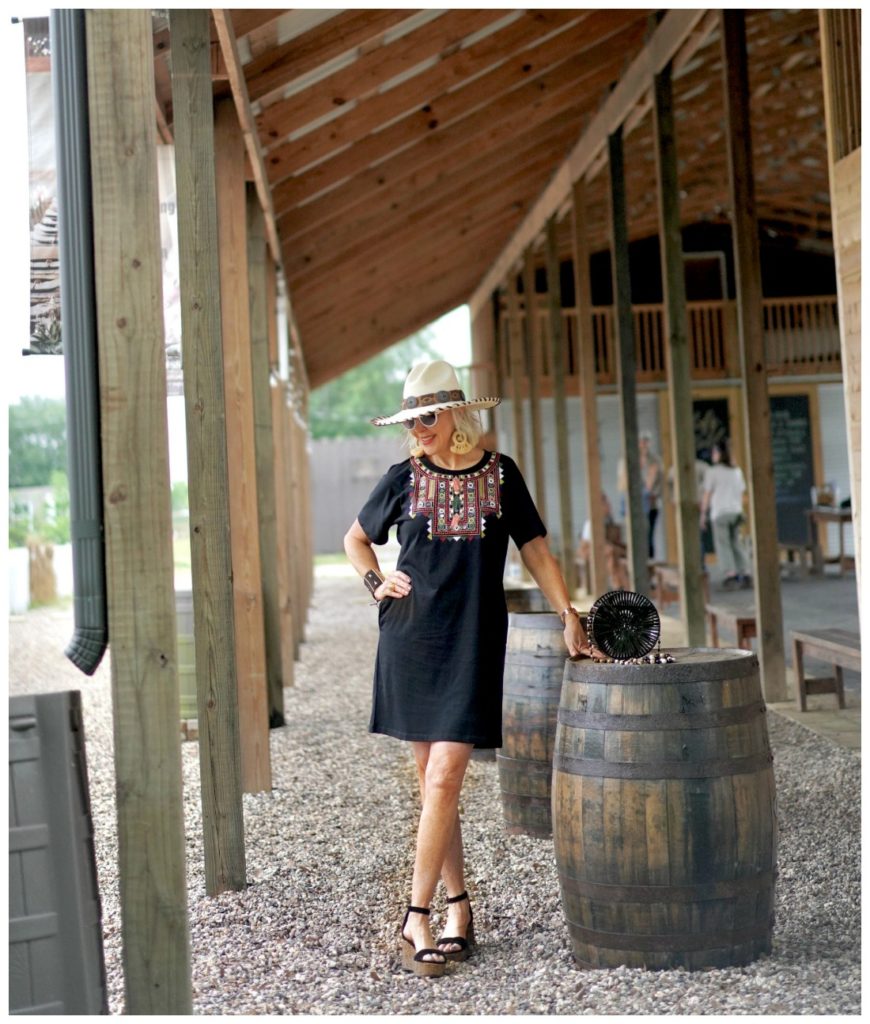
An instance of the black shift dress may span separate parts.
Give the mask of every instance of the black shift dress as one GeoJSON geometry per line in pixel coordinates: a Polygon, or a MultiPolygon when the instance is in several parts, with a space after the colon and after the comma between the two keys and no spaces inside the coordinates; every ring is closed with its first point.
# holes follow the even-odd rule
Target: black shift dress
{"type": "Polygon", "coordinates": [[[503,578],[509,536],[518,546],[547,533],[515,461],[498,452],[486,452],[477,464],[460,472],[442,469],[424,457],[409,459],[390,468],[372,492],[357,519],[371,542],[382,545],[395,523],[401,549],[397,567],[413,581],[410,596],[383,600],[379,605],[379,642],[374,675],[373,704],[369,730],[407,740],[452,740],[489,748],[501,746],[502,687],[507,626],[503,578]]]}

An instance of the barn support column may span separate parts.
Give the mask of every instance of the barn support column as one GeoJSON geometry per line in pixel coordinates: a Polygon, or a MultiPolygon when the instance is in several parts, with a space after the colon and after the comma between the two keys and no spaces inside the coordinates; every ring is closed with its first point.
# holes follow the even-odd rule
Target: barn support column
{"type": "Polygon", "coordinates": [[[126,1013],[154,1015],[192,1013],[179,719],[161,263],[155,129],[155,101],[151,18],[148,10],[88,10],[86,18],[103,471],[119,863],[126,1013]]]}
{"type": "Polygon", "coordinates": [[[508,277],[506,286],[508,315],[509,347],[512,388],[512,410],[514,445],[513,455],[522,473],[526,474],[527,466],[525,447],[525,436],[523,398],[526,374],[526,362],[524,356],[523,327],[520,319],[516,275],[512,272],[508,277]]]}
{"type": "Polygon", "coordinates": [[[551,363],[551,378],[553,382],[553,398],[559,485],[561,548],[559,558],[569,593],[573,593],[577,585],[574,551],[575,543],[573,534],[570,480],[571,471],[570,452],[565,393],[565,343],[562,310],[560,271],[556,233],[556,214],[548,219],[546,227],[546,257],[551,363]]]}
{"type": "Polygon", "coordinates": [[[861,211],[861,74],[860,49],[861,13],[859,9],[841,10],[819,10],[823,84],[826,118],[828,156],[842,360],[847,429],[858,598],[860,611],[861,579],[861,211]]]}
{"type": "MultiPolygon", "coordinates": [[[[484,302],[481,307],[471,318],[472,366],[470,384],[473,395],[501,395],[497,358],[497,350],[495,334],[495,322],[492,301],[484,302]]],[[[484,411],[483,418],[484,425],[488,424],[488,431],[495,439],[497,428],[497,409],[484,411]]]]}
{"type": "Polygon", "coordinates": [[[622,130],[621,126],[608,137],[611,207],[611,252],[612,256],[614,339],[618,348],[617,375],[626,487],[626,536],[629,570],[634,590],[645,595],[650,591],[648,560],[648,522],[643,512],[638,440],[636,384],[636,362],[632,315],[622,130]]]}
{"type": "Polygon", "coordinates": [[[542,518],[546,523],[545,467],[542,437],[540,405],[540,373],[541,341],[540,322],[537,313],[537,299],[535,281],[534,249],[530,244],[523,254],[523,286],[525,310],[524,322],[528,359],[528,373],[529,405],[532,452],[531,456],[534,469],[534,491],[536,506],[542,518]]]}
{"type": "Polygon", "coordinates": [[[779,701],[788,699],[785,675],[784,646],[778,551],[773,458],[771,441],[770,408],[763,330],[761,275],[750,134],[748,75],[744,12],[735,10],[721,12],[723,44],[723,83],[725,95],[725,125],[731,198],[738,326],[740,345],[750,513],[761,677],[766,700],[779,701]]]}
{"type": "Polygon", "coordinates": [[[262,581],[263,612],[270,728],[284,725],[284,711],[280,613],[278,588],[276,498],[270,370],[269,333],[267,299],[267,248],[264,217],[254,184],[247,183],[248,257],[252,379],[258,525],[262,581]]]}
{"type": "Polygon", "coordinates": [[[589,590],[592,596],[598,596],[607,589],[605,522],[603,511],[596,389],[596,373],[591,301],[591,285],[586,217],[586,184],[582,175],[572,186],[572,219],[573,259],[578,347],[578,370],[585,448],[585,477],[587,501],[587,513],[591,528],[591,546],[589,590]]]}
{"type": "Polygon", "coordinates": [[[271,789],[268,700],[258,517],[249,303],[244,144],[232,100],[225,99],[218,102],[215,117],[215,142],[222,325],[231,521],[231,542],[243,791],[257,792],[271,789]]]}
{"type": "Polygon", "coordinates": [[[170,12],[182,326],[184,339],[184,372],[198,724],[206,892],[210,895],[245,888],[246,878],[230,538],[230,521],[220,309],[220,281],[217,254],[216,185],[214,171],[214,136],[209,17],[207,10],[174,10],[170,12]]]}
{"type": "Polygon", "coordinates": [[[695,465],[696,459],[691,388],[690,361],[684,269],[679,211],[679,189],[673,107],[671,64],[654,77],[654,103],[653,110],[659,209],[659,230],[663,283],[669,410],[670,414],[677,516],[677,546],[680,581],[681,617],[689,647],[703,647],[706,641],[705,616],[701,575],[700,524],[695,465]]]}

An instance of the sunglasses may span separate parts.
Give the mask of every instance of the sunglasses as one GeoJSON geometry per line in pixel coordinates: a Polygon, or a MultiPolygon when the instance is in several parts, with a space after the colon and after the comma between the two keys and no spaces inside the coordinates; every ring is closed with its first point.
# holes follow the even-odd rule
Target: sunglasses
{"type": "Polygon", "coordinates": [[[434,427],[438,419],[438,412],[430,412],[411,419],[407,419],[402,421],[404,427],[409,430],[414,429],[415,423],[419,422],[422,427],[429,428],[434,427]]]}

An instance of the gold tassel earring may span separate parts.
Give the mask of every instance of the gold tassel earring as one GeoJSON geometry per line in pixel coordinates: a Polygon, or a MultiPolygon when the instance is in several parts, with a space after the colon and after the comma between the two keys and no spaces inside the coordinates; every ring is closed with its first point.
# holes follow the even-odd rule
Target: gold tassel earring
{"type": "Polygon", "coordinates": [[[424,448],[418,445],[411,449],[410,454],[414,457],[421,457],[424,453],[424,448]]]}
{"type": "Polygon", "coordinates": [[[455,454],[467,454],[473,447],[465,433],[460,430],[455,430],[452,435],[451,442],[450,451],[455,454]]]}

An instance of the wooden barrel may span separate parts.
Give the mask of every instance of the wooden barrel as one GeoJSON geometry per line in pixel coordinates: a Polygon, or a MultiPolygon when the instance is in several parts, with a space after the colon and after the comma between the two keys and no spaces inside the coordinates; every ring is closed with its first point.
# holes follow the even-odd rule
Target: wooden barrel
{"type": "Polygon", "coordinates": [[[507,586],[505,590],[505,596],[507,607],[509,613],[528,613],[543,612],[552,613],[551,605],[539,587],[513,587],[507,586]]]}
{"type": "Polygon", "coordinates": [[[497,752],[500,788],[506,831],[512,834],[525,834],[546,837],[552,834],[550,794],[552,763],[558,709],[564,666],[567,654],[563,638],[563,625],[558,615],[551,613],[514,613],[510,614],[505,661],[502,713],[502,746],[497,752]]]}
{"type": "Polygon", "coordinates": [[[197,699],[194,636],[194,617],[192,591],[175,591],[176,612],[178,679],[179,686],[180,720],[198,719],[197,699]]]}
{"type": "Polygon", "coordinates": [[[757,661],[754,653],[735,649],[679,649],[672,664],[630,666],[579,661],[566,663],[557,727],[553,771],[553,833],[562,904],[576,959],[582,967],[708,968],[747,964],[771,949],[777,838],[774,777],[757,661]]]}

